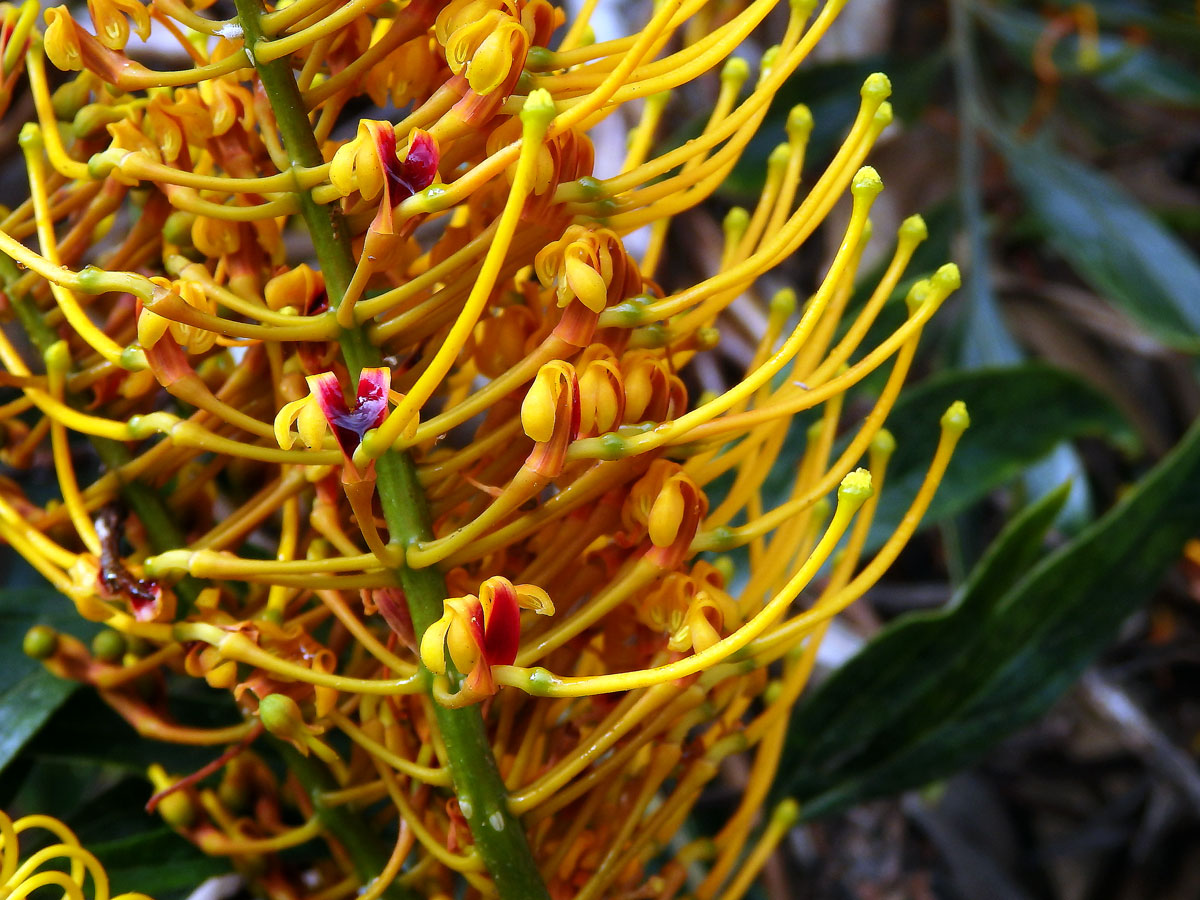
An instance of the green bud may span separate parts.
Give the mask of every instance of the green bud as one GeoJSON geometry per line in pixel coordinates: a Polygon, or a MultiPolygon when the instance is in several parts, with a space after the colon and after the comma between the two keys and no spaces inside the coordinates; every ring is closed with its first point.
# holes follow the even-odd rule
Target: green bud
{"type": "Polygon", "coordinates": [[[29,629],[23,640],[22,649],[27,656],[37,660],[44,660],[53,656],[58,648],[58,633],[50,627],[45,625],[38,625],[29,629]]]}
{"type": "Polygon", "coordinates": [[[94,636],[91,643],[93,656],[100,661],[108,663],[115,663],[126,653],[126,640],[122,634],[112,629],[103,629],[94,636]]]}
{"type": "Polygon", "coordinates": [[[294,738],[303,733],[304,720],[298,704],[290,697],[284,694],[276,693],[262,698],[259,705],[259,716],[265,730],[279,737],[294,738]]]}

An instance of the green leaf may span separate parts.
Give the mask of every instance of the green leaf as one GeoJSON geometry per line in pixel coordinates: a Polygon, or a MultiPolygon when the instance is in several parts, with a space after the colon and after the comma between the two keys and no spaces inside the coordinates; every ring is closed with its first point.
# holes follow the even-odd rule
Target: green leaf
{"type": "Polygon", "coordinates": [[[49,588],[27,588],[0,591],[0,772],[4,769],[77,687],[76,683],[59,679],[45,670],[42,664],[25,656],[21,647],[25,633],[35,624],[47,624],[59,630],[69,627],[78,631],[80,620],[70,603],[59,593],[49,588]]]}
{"type": "Polygon", "coordinates": [[[1051,245],[1099,295],[1116,306],[1166,346],[1189,352],[1200,352],[1200,263],[1192,252],[1145,209],[1114,182],[1078,160],[1057,153],[1043,144],[1020,143],[997,135],[997,143],[1028,206],[1040,222],[1051,245]]]}
{"type": "MultiPolygon", "coordinates": [[[[1094,58],[1082,53],[1078,34],[1069,34],[1054,45],[1050,54],[1056,70],[1065,79],[1090,80],[1107,92],[1125,99],[1174,107],[1194,108],[1200,104],[1200,78],[1193,69],[1160,52],[1156,47],[1128,38],[1125,34],[1102,33],[1096,42],[1094,58]]],[[[981,3],[978,7],[979,18],[1019,62],[1030,65],[1045,34],[1047,20],[1039,13],[981,3]]],[[[1124,14],[1106,15],[1101,11],[1102,25],[1126,30],[1132,27],[1144,28],[1147,22],[1138,20],[1131,9],[1124,14]]],[[[1168,32],[1182,38],[1182,29],[1190,27],[1197,38],[1193,9],[1189,18],[1185,13],[1168,32]]],[[[1150,16],[1160,28],[1168,21],[1161,8],[1150,16]]]]}
{"type": "Polygon", "coordinates": [[[963,399],[971,415],[972,425],[964,434],[924,521],[927,525],[959,513],[1024,472],[1027,467],[1045,457],[1062,441],[1085,437],[1105,438],[1132,456],[1138,449],[1138,439],[1122,415],[1104,395],[1074,375],[1043,364],[1033,363],[1017,366],[966,371],[952,370],[938,374],[903,392],[887,422],[898,444],[889,466],[870,543],[876,547],[898,524],[923,479],[939,435],[939,419],[951,402],[963,399]]]}
{"type": "Polygon", "coordinates": [[[888,627],[799,707],[791,722],[783,772],[795,773],[781,781],[776,791],[799,798],[810,818],[942,778],[979,757],[1003,737],[1046,711],[1110,640],[1123,620],[1137,609],[1179,557],[1184,542],[1200,528],[1200,425],[1196,425],[1177,448],[1111,510],[1075,540],[1031,566],[1036,547],[1062,496],[1055,494],[1030,509],[1008,527],[970,577],[955,605],[945,612],[904,618],[888,627]]]}
{"type": "Polygon", "coordinates": [[[8,765],[25,745],[74,691],[78,684],[57,678],[42,668],[29,673],[0,695],[0,772],[8,765]]]}
{"type": "Polygon", "coordinates": [[[88,845],[108,871],[114,892],[135,891],[157,898],[189,893],[207,878],[228,873],[231,869],[228,860],[206,856],[169,828],[159,827],[130,837],[88,845]]]}
{"type": "Polygon", "coordinates": [[[980,621],[1038,556],[1044,538],[1066,499],[1068,487],[1064,486],[1013,518],[945,609],[905,616],[880,631],[867,647],[838,670],[793,713],[785,752],[793,778],[778,785],[776,790],[802,797],[821,794],[869,747],[908,717],[917,702],[936,689],[944,673],[942,667],[926,665],[927,660],[949,661],[970,644],[980,621]]]}

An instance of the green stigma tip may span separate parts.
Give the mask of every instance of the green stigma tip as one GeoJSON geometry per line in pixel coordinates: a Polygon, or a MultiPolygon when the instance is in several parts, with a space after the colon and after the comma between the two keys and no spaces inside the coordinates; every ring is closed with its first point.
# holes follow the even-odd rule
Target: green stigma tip
{"type": "Polygon", "coordinates": [[[749,212],[744,208],[739,206],[735,206],[729,210],[724,219],[723,226],[726,235],[733,235],[739,237],[745,231],[749,224],[750,218],[749,212]]]}
{"type": "Polygon", "coordinates": [[[773,811],[771,817],[772,823],[785,828],[790,828],[800,817],[800,806],[797,801],[792,798],[788,798],[781,802],[773,811]]]}
{"type": "Polygon", "coordinates": [[[556,112],[555,104],[549,91],[543,88],[537,88],[529,94],[522,107],[520,114],[521,121],[529,126],[540,127],[546,127],[553,118],[556,112]]]}
{"type": "Polygon", "coordinates": [[[931,281],[927,279],[923,279],[914,283],[907,294],[905,301],[910,315],[914,313],[924,304],[928,297],[932,287],[931,281]]]}

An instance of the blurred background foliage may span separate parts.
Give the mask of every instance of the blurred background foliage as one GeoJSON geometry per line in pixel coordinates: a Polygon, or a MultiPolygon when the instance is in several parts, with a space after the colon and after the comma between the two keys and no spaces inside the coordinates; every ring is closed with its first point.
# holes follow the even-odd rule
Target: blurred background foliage
{"type": "MultiPolygon", "coordinates": [[[[911,267],[915,279],[948,257],[964,266],[965,286],[926,334],[917,371],[888,423],[899,442],[880,507],[880,533],[888,532],[914,493],[947,402],[965,398],[974,419],[922,530],[885,582],[844,617],[822,651],[823,680],[794,716],[776,793],[801,799],[806,818],[768,869],[761,897],[1187,900],[1200,896],[1200,700],[1194,690],[1200,662],[1200,532],[1200,431],[1188,431],[1200,405],[1200,6],[1193,0],[1098,0],[1089,4],[987,0],[850,0],[837,32],[777,99],[768,122],[716,200],[679,218],[670,237],[669,267],[691,282],[719,255],[722,217],[734,205],[753,202],[790,106],[807,102],[817,123],[807,168],[819,172],[856,108],[862,78],[876,70],[891,74],[898,121],[872,158],[888,188],[875,209],[875,234],[888,236],[908,211],[924,210],[931,234],[911,267]]],[[[96,697],[57,682],[18,652],[21,635],[37,621],[88,636],[83,624],[2,547],[6,588],[0,602],[0,807],[62,816],[107,865],[116,890],[141,890],[166,900],[225,870],[143,815],[145,766],[154,760],[183,772],[207,762],[206,753],[141,739],[96,697]]],[[[717,388],[744,366],[775,287],[808,287],[833,250],[816,239],[754,296],[733,305],[718,350],[690,376],[698,389],[717,388]]],[[[736,801],[744,775],[734,760],[689,828],[713,833],[736,801]]],[[[667,141],[682,141],[697,128],[715,84],[700,84],[694,95],[673,97],[667,141]]],[[[220,721],[230,713],[208,693],[180,685],[190,719],[220,721]]],[[[13,126],[0,127],[4,185],[20,181],[13,126]]],[[[642,22],[647,3],[616,3],[607,14],[642,22]]],[[[871,382],[847,401],[848,419],[871,406],[871,382]]],[[[897,302],[877,326],[890,330],[903,312],[897,302]]],[[[880,236],[869,252],[882,261],[891,250],[880,236]]],[[[780,470],[770,482],[783,495],[790,473],[780,470]]],[[[825,227],[828,242],[841,234],[837,221],[825,227]]]]}

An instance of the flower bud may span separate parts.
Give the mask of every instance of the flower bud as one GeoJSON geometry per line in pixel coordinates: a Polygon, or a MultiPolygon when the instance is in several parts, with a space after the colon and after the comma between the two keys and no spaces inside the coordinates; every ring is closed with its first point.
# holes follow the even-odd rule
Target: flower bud
{"type": "Polygon", "coordinates": [[[58,647],[58,633],[50,627],[45,625],[36,625],[29,629],[25,634],[22,645],[23,652],[28,656],[37,660],[46,660],[54,655],[58,647]]]}

